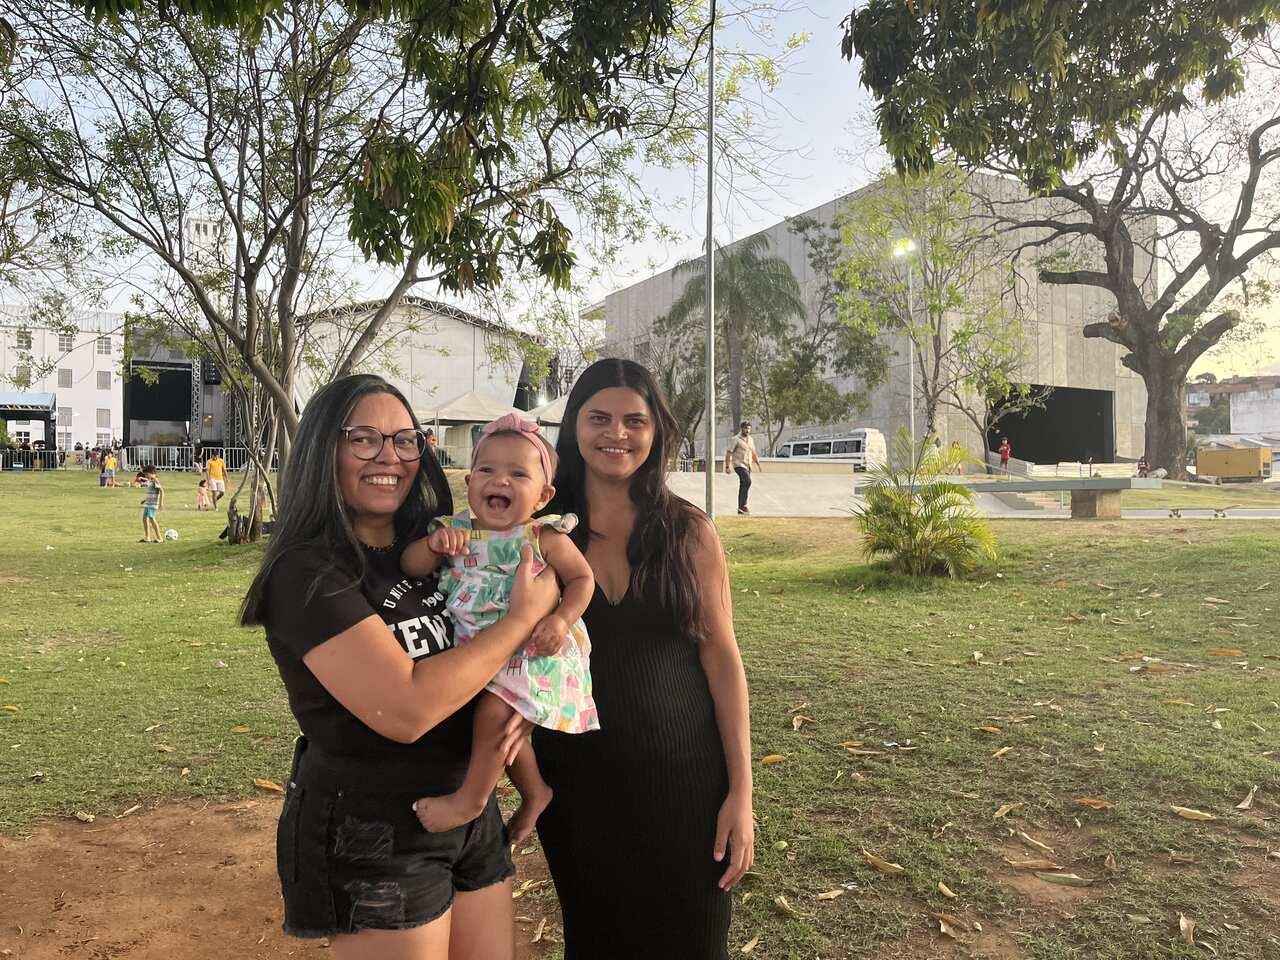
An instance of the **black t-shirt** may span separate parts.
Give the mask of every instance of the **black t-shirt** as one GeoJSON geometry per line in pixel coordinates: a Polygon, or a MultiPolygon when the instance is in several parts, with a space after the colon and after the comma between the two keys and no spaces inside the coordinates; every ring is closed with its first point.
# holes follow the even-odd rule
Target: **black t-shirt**
{"type": "Polygon", "coordinates": [[[367,569],[362,583],[350,586],[353,576],[325,571],[328,559],[296,550],[279,559],[268,583],[265,624],[268,643],[288,693],[290,707],[311,747],[345,765],[375,767],[384,783],[390,771],[404,769],[405,788],[444,793],[456,788],[465,774],[471,743],[472,704],[467,705],[412,744],[397,743],[376,733],[345,708],[324,687],[301,659],[312,649],[375,613],[380,616],[407,655],[416,660],[443,652],[453,647],[453,626],[436,578],[407,578],[400,570],[401,547],[383,551],[365,549],[367,569]]]}

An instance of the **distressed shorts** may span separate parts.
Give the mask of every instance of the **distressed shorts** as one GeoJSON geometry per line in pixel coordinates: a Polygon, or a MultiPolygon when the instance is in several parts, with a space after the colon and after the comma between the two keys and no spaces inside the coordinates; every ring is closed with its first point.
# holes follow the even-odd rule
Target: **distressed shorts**
{"type": "Polygon", "coordinates": [[[406,929],[432,922],[450,909],[456,892],[469,892],[500,883],[514,874],[507,831],[493,795],[479,818],[450,832],[434,833],[424,830],[410,806],[422,792],[372,791],[325,783],[322,775],[300,775],[296,758],[277,829],[277,863],[284,903],[284,932],[297,937],[311,938],[353,933],[368,929],[406,929]]]}

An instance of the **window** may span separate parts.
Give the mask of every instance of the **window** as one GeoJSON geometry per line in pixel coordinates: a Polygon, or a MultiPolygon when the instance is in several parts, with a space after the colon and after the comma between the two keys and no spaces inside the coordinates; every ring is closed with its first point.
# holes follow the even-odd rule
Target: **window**
{"type": "Polygon", "coordinates": [[[785,458],[790,456],[790,444],[783,444],[777,451],[776,456],[780,458],[785,458]]]}
{"type": "Polygon", "coordinates": [[[20,444],[25,443],[29,443],[31,438],[30,435],[30,431],[24,431],[20,430],[15,432],[15,436],[16,442],[20,444]]]}
{"type": "Polygon", "coordinates": [[[31,330],[19,329],[16,334],[17,349],[30,351],[32,349],[33,341],[31,330]]]}
{"type": "Polygon", "coordinates": [[[97,432],[96,437],[96,445],[99,447],[106,447],[110,446],[112,440],[112,436],[110,432],[97,432]]]}
{"type": "Polygon", "coordinates": [[[97,371],[97,389],[102,390],[109,390],[111,387],[111,373],[108,369],[107,371],[97,371]]]}
{"type": "Polygon", "coordinates": [[[57,407],[57,418],[59,423],[65,427],[69,426],[73,417],[73,412],[71,407],[57,407]]]}
{"type": "Polygon", "coordinates": [[[16,425],[21,426],[30,426],[31,422],[29,419],[20,420],[14,421],[16,425]]]}
{"type": "Polygon", "coordinates": [[[811,448],[810,455],[831,455],[832,443],[828,442],[813,443],[811,448]]]}
{"type": "Polygon", "coordinates": [[[73,373],[71,369],[61,367],[58,371],[58,387],[61,389],[71,388],[73,384],[73,373]]]}
{"type": "Polygon", "coordinates": [[[792,451],[791,455],[796,457],[809,455],[809,443],[796,443],[792,445],[792,451]]]}
{"type": "Polygon", "coordinates": [[[852,442],[852,452],[859,453],[863,452],[864,448],[864,440],[856,440],[852,442]]]}
{"type": "Polygon", "coordinates": [[[852,441],[841,440],[833,442],[832,452],[837,455],[846,454],[852,452],[852,441]]]}
{"type": "Polygon", "coordinates": [[[112,346],[110,337],[99,337],[97,340],[97,347],[96,351],[98,355],[110,355],[112,352],[112,346]]]}
{"type": "Polygon", "coordinates": [[[57,435],[58,439],[58,447],[63,450],[70,450],[72,446],[72,433],[69,431],[59,431],[57,435]]]}
{"type": "Polygon", "coordinates": [[[16,386],[24,389],[31,387],[31,368],[26,365],[21,365],[16,367],[14,378],[16,386]]]}
{"type": "Polygon", "coordinates": [[[60,353],[67,353],[74,349],[74,336],[70,334],[64,334],[60,333],[58,336],[58,349],[60,353]]]}
{"type": "Polygon", "coordinates": [[[99,428],[111,428],[111,410],[108,408],[97,408],[96,413],[96,426],[99,428]]]}

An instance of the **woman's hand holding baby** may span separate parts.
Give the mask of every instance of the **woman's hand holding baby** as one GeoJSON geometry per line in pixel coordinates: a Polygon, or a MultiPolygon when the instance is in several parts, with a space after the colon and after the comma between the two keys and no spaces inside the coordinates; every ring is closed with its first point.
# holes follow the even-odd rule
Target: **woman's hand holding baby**
{"type": "Polygon", "coordinates": [[[433,531],[427,538],[427,545],[435,553],[441,556],[454,556],[466,553],[470,534],[469,530],[450,527],[440,527],[433,531]]]}

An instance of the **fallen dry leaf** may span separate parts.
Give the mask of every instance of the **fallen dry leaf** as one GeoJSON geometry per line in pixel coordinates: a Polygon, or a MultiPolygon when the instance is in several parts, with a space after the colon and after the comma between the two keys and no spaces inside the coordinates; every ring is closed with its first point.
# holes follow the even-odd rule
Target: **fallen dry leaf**
{"type": "Polygon", "coordinates": [[[1026,845],[1041,852],[1051,854],[1055,852],[1051,847],[1035,839],[1023,831],[1018,831],[1016,836],[1026,845]]]}
{"type": "Polygon", "coordinates": [[[1229,605],[1232,601],[1212,596],[1207,596],[1203,598],[1206,603],[1214,604],[1229,605]]]}
{"type": "Polygon", "coordinates": [[[1005,746],[994,752],[991,756],[994,759],[1003,757],[1010,752],[1013,748],[1012,746],[1005,746]]]}
{"type": "Polygon", "coordinates": [[[798,732],[805,723],[813,724],[817,722],[810,717],[800,714],[798,714],[792,717],[793,730],[798,732]]]}
{"type": "Polygon", "coordinates": [[[943,882],[939,881],[937,889],[944,897],[953,899],[956,898],[956,894],[943,882]]]}
{"type": "Polygon", "coordinates": [[[1091,886],[1095,881],[1090,878],[1081,877],[1073,873],[1047,872],[1038,871],[1034,875],[1043,881],[1061,885],[1080,887],[1091,886]]]}
{"type": "Polygon", "coordinates": [[[1083,797],[1076,800],[1076,804],[1086,806],[1096,810],[1104,810],[1114,807],[1113,803],[1103,798],[1083,797]]]}
{"type": "Polygon", "coordinates": [[[1104,866],[1107,871],[1113,873],[1118,872],[1118,864],[1113,852],[1108,852],[1104,861],[1104,866]]]}
{"type": "Polygon", "coordinates": [[[244,734],[250,732],[250,727],[242,725],[233,726],[230,730],[230,732],[238,734],[244,734]]]}
{"type": "Polygon", "coordinates": [[[1214,821],[1219,819],[1214,815],[1194,809],[1175,805],[1171,805],[1171,810],[1184,819],[1196,821],[1214,821]]]}
{"type": "Polygon", "coordinates": [[[1005,862],[1015,869],[1032,870],[1058,871],[1063,868],[1049,859],[1031,859],[1023,861],[1015,861],[1005,857],[1005,862]]]}
{"type": "Polygon", "coordinates": [[[878,756],[882,755],[886,752],[881,750],[850,748],[846,748],[849,754],[857,756],[878,756]]]}
{"type": "Polygon", "coordinates": [[[1195,945],[1195,941],[1194,937],[1195,933],[1196,925],[1195,921],[1187,917],[1183,914],[1179,912],[1179,928],[1182,939],[1189,945],[1195,945]]]}
{"type": "Polygon", "coordinates": [[[254,778],[253,782],[256,787],[265,791],[283,793],[285,789],[278,783],[268,779],[258,778],[254,778]]]}
{"type": "Polygon", "coordinates": [[[1144,915],[1126,914],[1125,916],[1130,922],[1141,925],[1146,925],[1152,922],[1150,917],[1144,915]]]}
{"type": "Polygon", "coordinates": [[[864,848],[861,852],[863,856],[872,867],[879,872],[890,875],[894,875],[904,873],[905,869],[899,864],[886,861],[868,851],[864,848]]]}
{"type": "Polygon", "coordinates": [[[135,804],[127,809],[117,816],[117,820],[129,816],[142,808],[141,804],[135,804]]]}
{"type": "Polygon", "coordinates": [[[761,937],[757,935],[741,947],[741,953],[745,954],[749,954],[758,946],[761,941],[761,937]]]}
{"type": "Polygon", "coordinates": [[[770,765],[786,761],[785,755],[775,754],[770,754],[761,758],[760,763],[763,765],[770,765]]]}
{"type": "Polygon", "coordinates": [[[777,909],[785,915],[795,918],[800,918],[802,915],[792,907],[783,895],[779,895],[774,898],[774,904],[777,909]]]}
{"type": "Polygon", "coordinates": [[[15,713],[19,712],[18,706],[11,704],[7,704],[0,707],[0,709],[6,712],[15,713]]]}
{"type": "Polygon", "coordinates": [[[970,929],[968,924],[964,921],[952,915],[943,913],[936,916],[940,926],[940,932],[949,938],[959,940],[961,937],[962,932],[966,932],[970,929]]]}
{"type": "Polygon", "coordinates": [[[93,814],[80,810],[81,811],[76,811],[74,815],[77,820],[84,823],[94,823],[97,817],[93,814]]]}
{"type": "Polygon", "coordinates": [[[1161,702],[1167,705],[1174,705],[1195,707],[1194,703],[1190,701],[1182,699],[1165,699],[1161,702]]]}
{"type": "Polygon", "coordinates": [[[998,734],[1002,732],[1000,727],[992,725],[976,726],[974,729],[994,734],[998,734]]]}
{"type": "Polygon", "coordinates": [[[816,899],[820,901],[830,901],[838,898],[844,895],[847,891],[841,888],[830,890],[817,895],[816,899]]]}
{"type": "Polygon", "coordinates": [[[1258,789],[1258,785],[1253,785],[1246,796],[1241,802],[1236,805],[1236,809],[1246,811],[1252,809],[1255,795],[1258,789]]]}
{"type": "Polygon", "coordinates": [[[165,744],[158,744],[156,747],[156,751],[164,753],[171,753],[175,752],[175,748],[169,745],[165,744]]]}
{"type": "Polygon", "coordinates": [[[1218,657],[1241,657],[1246,655],[1244,650],[1233,648],[1212,648],[1206,651],[1207,655],[1218,657]]]}
{"type": "Polygon", "coordinates": [[[537,943],[541,941],[546,927],[547,919],[544,917],[540,919],[530,943],[537,943]]]}
{"type": "Polygon", "coordinates": [[[993,819],[1002,819],[1011,812],[1024,804],[1020,802],[1003,804],[997,809],[993,815],[993,819]]]}

